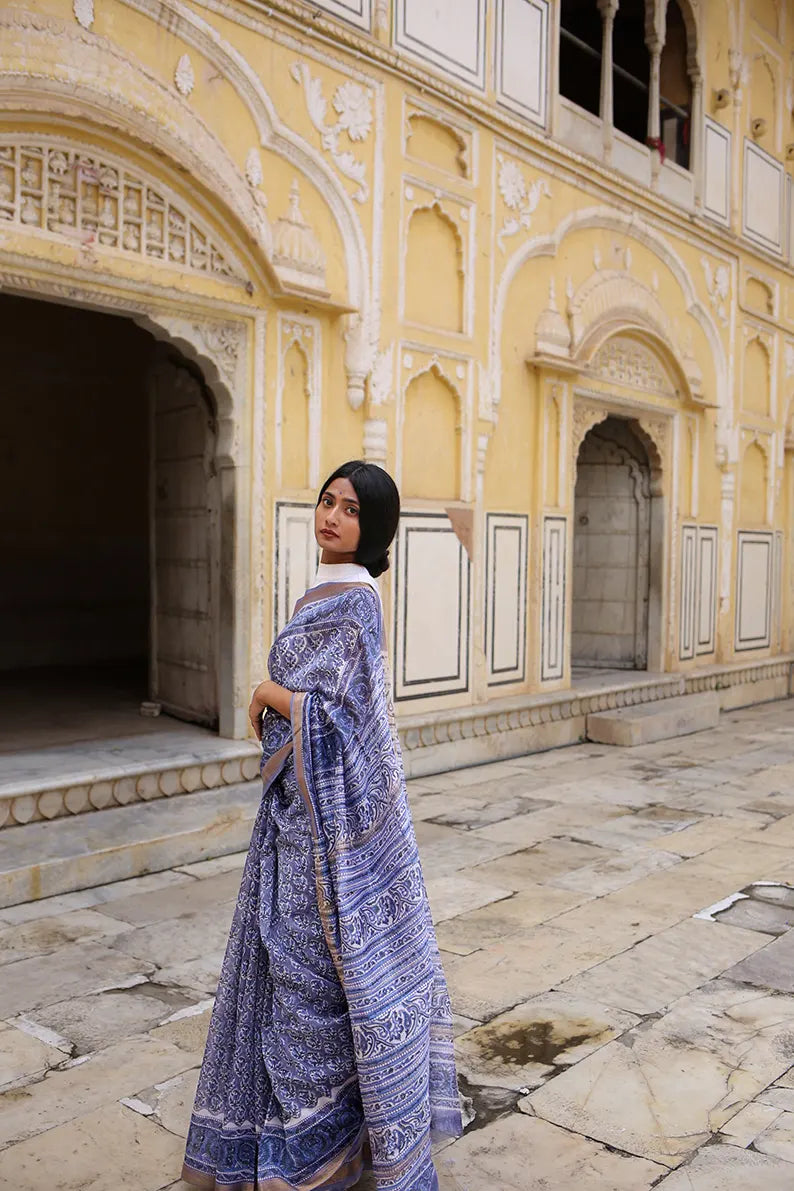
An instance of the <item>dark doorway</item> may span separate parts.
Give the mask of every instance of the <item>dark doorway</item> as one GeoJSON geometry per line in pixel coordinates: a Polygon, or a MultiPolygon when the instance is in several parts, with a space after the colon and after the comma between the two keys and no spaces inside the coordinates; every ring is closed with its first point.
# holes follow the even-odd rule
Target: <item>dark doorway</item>
{"type": "MultiPolygon", "coordinates": [[[[109,716],[121,731],[120,708],[128,710],[127,730],[136,731],[139,706],[145,701],[159,700],[164,711],[213,726],[217,721],[213,588],[217,529],[210,484],[214,443],[211,409],[203,382],[181,356],[123,317],[11,295],[0,295],[0,316],[4,330],[6,378],[0,448],[0,497],[4,514],[0,528],[4,578],[0,591],[0,695],[5,703],[24,691],[32,709],[36,689],[40,690],[42,716],[50,703],[75,698],[83,731],[90,739],[92,716],[109,716]],[[187,651],[171,660],[204,669],[204,689],[199,700],[189,684],[186,698],[166,699],[151,681],[159,620],[166,610],[195,628],[187,651]],[[169,515],[178,509],[186,514],[176,531],[166,532],[163,511],[157,508],[158,484],[168,490],[169,515]],[[163,411],[177,403],[181,412],[171,417],[171,431],[163,426],[163,411]],[[168,549],[173,566],[167,576],[162,566],[163,549],[168,549]],[[170,369],[171,393],[163,381],[163,368],[170,369]]],[[[186,634],[170,634],[180,644],[186,634]]]]}

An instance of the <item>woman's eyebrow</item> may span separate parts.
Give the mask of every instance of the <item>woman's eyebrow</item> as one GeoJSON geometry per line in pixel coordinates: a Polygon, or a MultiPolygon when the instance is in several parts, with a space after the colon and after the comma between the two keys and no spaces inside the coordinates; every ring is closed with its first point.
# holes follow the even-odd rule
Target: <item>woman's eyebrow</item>
{"type": "Polygon", "coordinates": [[[360,507],[356,498],[347,498],[340,494],[335,492],[331,489],[328,489],[324,495],[328,495],[339,498],[344,503],[360,507]]]}

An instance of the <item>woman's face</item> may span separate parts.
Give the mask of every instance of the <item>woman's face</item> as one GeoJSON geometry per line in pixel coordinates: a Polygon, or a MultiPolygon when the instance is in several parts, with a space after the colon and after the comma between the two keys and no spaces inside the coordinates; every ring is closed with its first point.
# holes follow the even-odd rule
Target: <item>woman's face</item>
{"type": "Polygon", "coordinates": [[[347,478],[337,478],[324,490],[315,511],[315,537],[322,550],[322,563],[342,563],[353,562],[360,541],[359,502],[355,489],[347,478]]]}

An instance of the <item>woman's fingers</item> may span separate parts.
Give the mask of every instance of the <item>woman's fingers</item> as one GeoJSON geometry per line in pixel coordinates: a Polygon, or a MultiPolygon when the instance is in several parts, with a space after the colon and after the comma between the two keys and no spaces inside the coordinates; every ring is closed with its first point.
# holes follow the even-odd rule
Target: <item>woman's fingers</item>
{"type": "Polygon", "coordinates": [[[262,733],[262,724],[261,719],[264,708],[264,704],[258,698],[257,700],[256,691],[249,706],[249,719],[257,739],[261,741],[262,733]]]}

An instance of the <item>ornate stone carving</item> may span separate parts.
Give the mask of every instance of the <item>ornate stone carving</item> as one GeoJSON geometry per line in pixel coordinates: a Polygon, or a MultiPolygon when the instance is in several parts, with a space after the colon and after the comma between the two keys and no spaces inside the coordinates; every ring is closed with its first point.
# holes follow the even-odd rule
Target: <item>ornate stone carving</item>
{"type": "Polygon", "coordinates": [[[668,417],[656,417],[649,415],[643,415],[636,419],[641,429],[650,440],[656,453],[656,458],[654,458],[654,450],[649,450],[650,461],[652,470],[663,469],[668,470],[672,420],[668,417]]]}
{"type": "Polygon", "coordinates": [[[575,293],[568,291],[568,311],[573,338],[573,346],[575,351],[592,327],[600,322],[622,316],[628,321],[635,321],[638,314],[642,317],[644,323],[654,329],[670,344],[674,344],[676,338],[670,320],[652,290],[624,272],[604,270],[594,274],[583,283],[575,293]]]}
{"type": "Polygon", "coordinates": [[[588,431],[608,417],[610,413],[605,407],[595,404],[578,400],[574,401],[572,435],[572,457],[575,464],[582,443],[588,431]]]}
{"type": "Polygon", "coordinates": [[[608,340],[598,351],[592,361],[593,370],[606,381],[652,393],[671,397],[675,397],[675,388],[654,353],[644,345],[633,339],[616,336],[608,340]]]}
{"type": "Polygon", "coordinates": [[[251,187],[255,189],[261,186],[263,181],[263,174],[260,153],[256,147],[252,147],[248,152],[245,163],[245,173],[246,179],[251,187]]]}
{"type": "Polygon", "coordinates": [[[724,264],[719,264],[712,270],[711,262],[705,257],[701,257],[701,263],[704,271],[707,289],[713,310],[723,325],[727,325],[728,321],[727,305],[730,295],[730,272],[728,266],[724,264]]]}
{"type": "Polygon", "coordinates": [[[571,332],[566,320],[557,308],[554,282],[552,278],[549,288],[549,301],[548,305],[539,317],[536,325],[535,338],[536,354],[545,355],[568,359],[571,342],[571,332]]]}
{"type": "Polygon", "coordinates": [[[273,230],[273,262],[282,281],[299,287],[325,291],[325,256],[318,239],[301,212],[299,202],[299,189],[297,181],[293,181],[290,191],[290,202],[288,214],[276,221],[273,230]]]}
{"type": "Polygon", "coordinates": [[[0,222],[23,224],[25,230],[63,237],[82,246],[92,245],[142,259],[159,261],[178,268],[244,282],[244,271],[217,242],[198,218],[157,181],[131,169],[126,163],[60,139],[41,139],[32,144],[28,139],[1,137],[0,142],[0,222]]]}
{"type": "Polygon", "coordinates": [[[193,324],[194,332],[204,346],[208,355],[216,365],[221,376],[233,390],[237,387],[239,365],[245,330],[241,324],[233,322],[202,323],[193,324]]]}
{"type": "Polygon", "coordinates": [[[794,344],[790,343],[785,343],[785,372],[787,379],[794,375],[794,344]]]}
{"type": "Polygon", "coordinates": [[[348,81],[340,85],[333,94],[332,104],[338,118],[335,124],[327,124],[328,103],[323,93],[321,79],[312,77],[307,65],[298,61],[291,69],[291,77],[303,87],[308,112],[313,125],[320,135],[323,150],[328,152],[340,172],[358,186],[352,197],[360,203],[366,202],[369,195],[369,188],[366,182],[366,165],[348,151],[339,151],[340,136],[344,132],[352,143],[362,142],[367,139],[372,127],[372,101],[370,92],[358,83],[348,81]]]}
{"type": "Polygon", "coordinates": [[[500,251],[504,252],[504,240],[531,227],[532,218],[542,196],[551,197],[551,192],[546,179],[537,179],[531,183],[527,183],[524,173],[515,161],[498,154],[499,172],[498,180],[500,192],[505,205],[510,213],[505,219],[497,238],[500,251]]]}
{"type": "Polygon", "coordinates": [[[94,9],[94,0],[73,0],[73,9],[74,15],[78,23],[86,30],[90,29],[93,24],[95,16],[94,9]]]}
{"type": "Polygon", "coordinates": [[[195,76],[191,60],[187,54],[183,54],[179,59],[175,69],[174,80],[176,88],[183,97],[188,98],[195,86],[195,76]]]}

